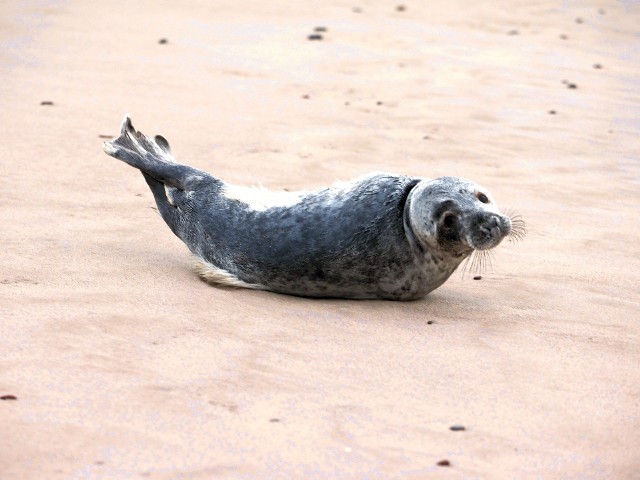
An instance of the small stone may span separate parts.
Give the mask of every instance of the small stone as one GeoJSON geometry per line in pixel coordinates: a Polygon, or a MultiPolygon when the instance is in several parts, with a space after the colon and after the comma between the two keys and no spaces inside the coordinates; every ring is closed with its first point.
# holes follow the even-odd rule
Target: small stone
{"type": "Polygon", "coordinates": [[[447,467],[451,466],[451,464],[449,460],[445,459],[438,462],[437,463],[438,466],[447,467]]]}
{"type": "Polygon", "coordinates": [[[112,135],[102,134],[98,134],[99,138],[104,139],[112,139],[115,137],[112,135]]]}
{"type": "Polygon", "coordinates": [[[516,35],[520,34],[519,33],[519,31],[515,29],[514,29],[507,31],[507,34],[511,36],[516,35]]]}
{"type": "Polygon", "coordinates": [[[598,12],[600,15],[604,15],[606,14],[606,10],[602,8],[601,7],[598,11],[598,12]]]}
{"type": "Polygon", "coordinates": [[[359,7],[353,7],[352,10],[353,13],[362,13],[363,11],[363,9],[359,7]]]}
{"type": "Polygon", "coordinates": [[[269,421],[272,423],[276,423],[280,422],[280,419],[276,418],[271,418],[269,421]]]}
{"type": "Polygon", "coordinates": [[[344,103],[345,106],[349,106],[350,104],[350,102],[346,101],[344,103]]]}
{"type": "Polygon", "coordinates": [[[14,395],[9,394],[7,395],[0,396],[0,400],[17,400],[17,397],[14,395]]]}
{"type": "Polygon", "coordinates": [[[558,38],[565,40],[567,40],[569,38],[566,34],[562,34],[558,36],[560,37],[558,38]]]}
{"type": "Polygon", "coordinates": [[[307,94],[303,94],[301,98],[305,99],[309,99],[311,97],[307,94]]]}
{"type": "Polygon", "coordinates": [[[161,44],[166,44],[168,43],[168,39],[166,38],[162,38],[158,40],[158,43],[161,44]]]}
{"type": "Polygon", "coordinates": [[[314,28],[315,33],[316,32],[327,32],[327,27],[322,26],[318,26],[314,28]]]}
{"type": "Polygon", "coordinates": [[[311,41],[319,41],[323,40],[323,36],[319,34],[311,34],[306,38],[311,41]]]}
{"type": "Polygon", "coordinates": [[[431,139],[431,137],[427,135],[425,135],[424,137],[423,135],[423,140],[427,140],[431,139]]]}
{"type": "Polygon", "coordinates": [[[383,102],[382,101],[378,101],[377,100],[376,105],[381,106],[379,105],[383,105],[383,102]]]}
{"type": "Polygon", "coordinates": [[[464,426],[460,425],[454,425],[450,427],[451,432],[452,431],[465,431],[466,429],[464,426]]]}
{"type": "Polygon", "coordinates": [[[406,11],[406,6],[404,5],[398,5],[396,8],[397,11],[402,12],[406,11]]]}
{"type": "Polygon", "coordinates": [[[596,69],[601,69],[603,68],[601,64],[597,63],[593,65],[593,68],[596,69]]]}
{"type": "Polygon", "coordinates": [[[428,322],[426,323],[430,325],[435,323],[434,322],[433,320],[428,320],[430,321],[426,321],[428,322]]]}
{"type": "Polygon", "coordinates": [[[575,23],[580,24],[584,23],[582,18],[578,17],[575,19],[575,23]]]}
{"type": "Polygon", "coordinates": [[[480,275],[476,275],[478,276],[474,276],[473,279],[474,280],[481,280],[482,278],[482,276],[480,275]]]}
{"type": "Polygon", "coordinates": [[[578,88],[577,84],[573,83],[567,83],[567,88],[572,89],[576,89],[578,88]]]}
{"type": "Polygon", "coordinates": [[[45,106],[50,106],[54,105],[54,102],[52,101],[41,101],[40,105],[45,106]]]}

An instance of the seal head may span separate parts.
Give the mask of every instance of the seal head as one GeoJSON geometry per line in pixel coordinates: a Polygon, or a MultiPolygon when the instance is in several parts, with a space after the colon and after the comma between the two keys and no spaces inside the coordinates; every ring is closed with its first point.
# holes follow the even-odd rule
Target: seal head
{"type": "Polygon", "coordinates": [[[423,247],[432,251],[440,251],[447,256],[463,259],[475,250],[487,250],[495,247],[512,232],[512,223],[510,218],[500,213],[494,200],[488,190],[473,182],[462,178],[446,176],[430,181],[421,181],[409,195],[407,216],[411,230],[423,247]]]}

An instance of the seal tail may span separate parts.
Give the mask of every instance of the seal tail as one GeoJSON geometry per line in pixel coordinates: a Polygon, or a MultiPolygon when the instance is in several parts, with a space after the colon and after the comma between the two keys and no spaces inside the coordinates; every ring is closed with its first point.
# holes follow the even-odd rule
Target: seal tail
{"type": "Polygon", "coordinates": [[[105,142],[103,146],[104,150],[107,154],[124,162],[140,170],[154,197],[160,214],[170,228],[178,237],[182,238],[180,227],[184,222],[185,209],[183,208],[188,198],[187,192],[201,186],[203,181],[214,179],[208,174],[188,166],[176,163],[170,149],[168,141],[163,136],[147,137],[133,127],[130,117],[126,115],[122,123],[120,137],[110,142],[105,142]]]}
{"type": "Polygon", "coordinates": [[[147,137],[133,127],[130,117],[126,115],[121,125],[120,136],[114,140],[103,144],[104,151],[109,155],[126,163],[166,185],[183,190],[191,190],[201,180],[210,175],[189,166],[176,163],[167,140],[159,135],[152,138],[147,137]]]}

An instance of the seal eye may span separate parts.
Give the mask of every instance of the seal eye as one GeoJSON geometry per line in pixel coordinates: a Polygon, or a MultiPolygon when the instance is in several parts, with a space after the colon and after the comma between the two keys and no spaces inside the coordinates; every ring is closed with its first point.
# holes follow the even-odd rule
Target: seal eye
{"type": "Polygon", "coordinates": [[[488,198],[484,193],[478,192],[476,195],[479,201],[485,204],[489,203],[489,199],[488,198]]]}

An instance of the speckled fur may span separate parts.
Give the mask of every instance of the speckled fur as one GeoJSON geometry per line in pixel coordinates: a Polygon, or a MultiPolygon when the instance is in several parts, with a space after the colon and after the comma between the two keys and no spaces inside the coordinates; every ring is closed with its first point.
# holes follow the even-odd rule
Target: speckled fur
{"type": "Polygon", "coordinates": [[[454,177],[444,177],[433,180],[381,173],[371,174],[351,182],[313,192],[273,194],[232,186],[204,172],[174,162],[167,141],[162,137],[148,138],[134,129],[127,116],[122,125],[120,137],[104,146],[105,152],[141,170],[155,198],[160,213],[173,232],[182,240],[199,260],[196,272],[207,281],[228,286],[263,289],[281,293],[310,297],[369,298],[411,300],[419,298],[443,284],[458,266],[474,249],[493,248],[508,234],[511,227],[509,219],[499,214],[488,192],[472,182],[454,177]],[[479,193],[484,193],[489,203],[478,201],[479,193]]]}

